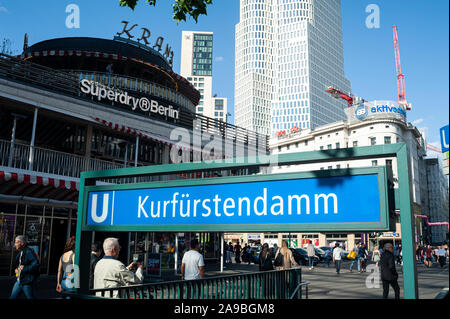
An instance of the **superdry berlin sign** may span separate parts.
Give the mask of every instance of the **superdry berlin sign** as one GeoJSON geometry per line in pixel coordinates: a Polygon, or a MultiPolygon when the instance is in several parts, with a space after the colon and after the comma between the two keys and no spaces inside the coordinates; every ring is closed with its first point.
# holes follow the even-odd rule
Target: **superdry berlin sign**
{"type": "Polygon", "coordinates": [[[148,112],[175,119],[179,119],[179,110],[174,109],[171,105],[168,106],[160,105],[158,101],[146,98],[147,97],[135,97],[128,94],[128,92],[107,87],[96,82],[84,79],[80,83],[82,92],[97,98],[98,101],[105,100],[112,102],[119,103],[130,107],[134,111],[138,109],[144,112],[148,112]]]}

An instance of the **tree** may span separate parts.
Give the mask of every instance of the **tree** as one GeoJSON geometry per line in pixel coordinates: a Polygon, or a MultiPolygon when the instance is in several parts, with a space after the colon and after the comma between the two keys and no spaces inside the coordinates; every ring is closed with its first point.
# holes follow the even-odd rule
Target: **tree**
{"type": "MultiPolygon", "coordinates": [[[[188,15],[192,17],[197,24],[199,15],[207,15],[207,5],[212,4],[212,0],[174,0],[173,9],[173,19],[178,23],[181,21],[186,21],[186,16],[188,15]]],[[[120,0],[120,6],[129,6],[133,11],[139,0],[120,0]]],[[[145,0],[150,5],[156,6],[156,0],[145,0]]]]}

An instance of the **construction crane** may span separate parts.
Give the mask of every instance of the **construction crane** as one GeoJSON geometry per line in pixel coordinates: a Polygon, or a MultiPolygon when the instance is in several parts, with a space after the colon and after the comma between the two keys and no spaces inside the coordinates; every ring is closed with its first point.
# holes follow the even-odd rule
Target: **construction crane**
{"type": "Polygon", "coordinates": [[[328,87],[325,91],[328,93],[330,93],[333,97],[338,99],[340,98],[346,100],[348,104],[348,107],[352,107],[354,102],[354,96],[349,94],[344,93],[341,91],[332,87],[328,87]]]}
{"type": "Polygon", "coordinates": [[[395,57],[397,76],[397,83],[398,99],[399,107],[401,107],[407,110],[411,110],[411,104],[408,104],[406,100],[405,83],[405,79],[404,75],[401,70],[401,65],[399,47],[398,37],[397,30],[397,26],[394,25],[393,28],[394,39],[395,57]]]}

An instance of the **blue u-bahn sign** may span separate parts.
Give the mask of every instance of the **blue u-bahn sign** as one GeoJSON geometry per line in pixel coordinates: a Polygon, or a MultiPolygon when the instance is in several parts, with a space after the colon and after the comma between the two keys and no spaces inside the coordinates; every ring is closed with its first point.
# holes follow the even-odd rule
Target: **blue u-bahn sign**
{"type": "Polygon", "coordinates": [[[90,229],[136,229],[174,231],[201,230],[205,231],[272,230],[342,230],[361,229],[382,230],[388,229],[385,172],[383,167],[356,170],[357,174],[345,175],[340,171],[319,172],[320,176],[309,173],[295,173],[236,178],[223,178],[220,182],[201,180],[192,180],[152,184],[144,184],[89,187],[86,200],[87,210],[85,226],[90,229]]]}
{"type": "Polygon", "coordinates": [[[448,152],[449,150],[449,125],[446,125],[440,129],[440,133],[441,149],[442,153],[448,152]]]}

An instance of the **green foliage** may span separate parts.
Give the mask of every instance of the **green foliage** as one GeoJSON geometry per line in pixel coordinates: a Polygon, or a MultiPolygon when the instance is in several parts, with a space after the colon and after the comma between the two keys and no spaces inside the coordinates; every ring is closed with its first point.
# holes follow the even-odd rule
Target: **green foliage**
{"type": "MultiPolygon", "coordinates": [[[[212,4],[212,0],[174,0],[173,9],[173,18],[177,23],[181,21],[186,21],[186,16],[191,16],[197,24],[199,15],[207,15],[207,5],[212,4]]],[[[134,10],[139,0],[120,0],[120,6],[127,6],[134,10]]],[[[156,4],[156,0],[146,0],[147,4],[155,6],[156,4]]]]}

